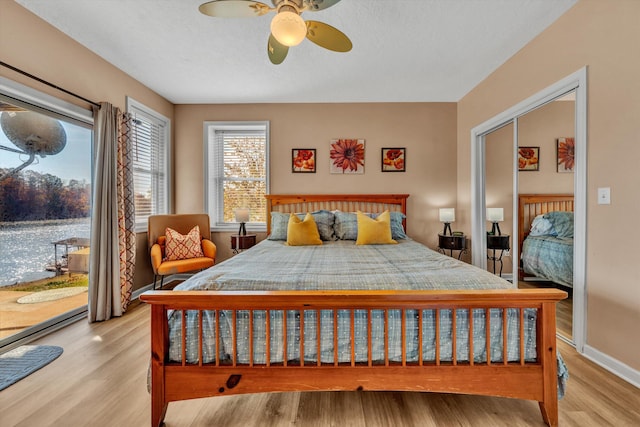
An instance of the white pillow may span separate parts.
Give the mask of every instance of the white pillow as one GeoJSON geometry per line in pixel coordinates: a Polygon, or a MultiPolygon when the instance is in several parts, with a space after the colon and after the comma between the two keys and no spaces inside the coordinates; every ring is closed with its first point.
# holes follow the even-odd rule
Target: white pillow
{"type": "Polygon", "coordinates": [[[534,218],[532,223],[529,235],[532,236],[544,236],[549,235],[554,236],[558,235],[554,228],[552,223],[547,219],[542,216],[544,215],[539,215],[534,218]]]}

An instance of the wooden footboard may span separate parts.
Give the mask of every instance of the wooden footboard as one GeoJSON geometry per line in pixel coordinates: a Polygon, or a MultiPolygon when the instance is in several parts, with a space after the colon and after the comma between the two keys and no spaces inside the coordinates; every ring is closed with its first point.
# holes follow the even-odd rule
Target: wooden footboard
{"type": "MultiPolygon", "coordinates": [[[[565,292],[554,289],[522,290],[444,291],[300,291],[244,292],[184,291],[153,291],[144,293],[140,298],[151,305],[151,370],[152,426],[161,426],[169,402],[187,399],[234,394],[287,391],[359,390],[426,391],[511,397],[538,401],[545,422],[552,426],[558,423],[555,304],[568,296],[565,292]],[[228,361],[217,358],[211,363],[203,363],[203,345],[202,333],[198,339],[198,363],[186,363],[186,334],[184,318],[182,324],[182,362],[169,362],[169,331],[167,319],[169,310],[195,311],[213,310],[218,317],[221,310],[231,310],[235,326],[236,310],[249,310],[249,346],[253,341],[254,319],[253,310],[292,310],[301,312],[331,310],[334,317],[334,363],[307,362],[302,358],[293,362],[284,357],[282,363],[270,363],[268,344],[266,363],[256,363],[251,346],[248,363],[239,363],[235,352],[238,333],[234,325],[232,329],[233,351],[228,361]],[[492,362],[491,358],[481,363],[474,361],[473,334],[474,322],[470,322],[467,331],[456,328],[457,310],[486,310],[486,355],[491,354],[489,309],[502,309],[502,342],[503,354],[500,362],[492,362]],[[357,362],[355,357],[354,310],[367,310],[371,319],[371,310],[382,310],[384,314],[385,357],[383,361],[373,361],[370,347],[365,361],[357,362]],[[348,310],[351,314],[351,356],[348,363],[338,363],[337,310],[348,310]],[[388,310],[402,310],[402,347],[400,361],[391,361],[388,355],[388,310]],[[436,356],[433,361],[423,361],[422,310],[436,310],[436,338],[433,343],[436,356]],[[440,310],[452,310],[452,358],[446,362],[441,360],[438,318],[440,310]],[[525,361],[524,310],[531,307],[537,310],[536,327],[537,361],[525,361]],[[519,314],[519,360],[507,361],[507,309],[517,309],[519,314]],[[419,354],[415,362],[408,362],[405,324],[406,310],[416,310],[419,317],[417,338],[419,354]],[[456,350],[456,333],[470,334],[469,356],[459,361],[456,350]]],[[[301,324],[298,345],[305,346],[304,328],[301,324]]],[[[264,320],[269,343],[269,314],[264,320]]],[[[370,320],[367,329],[371,347],[372,325],[370,320]]],[[[199,329],[203,329],[202,316],[198,315],[199,329]]]]}

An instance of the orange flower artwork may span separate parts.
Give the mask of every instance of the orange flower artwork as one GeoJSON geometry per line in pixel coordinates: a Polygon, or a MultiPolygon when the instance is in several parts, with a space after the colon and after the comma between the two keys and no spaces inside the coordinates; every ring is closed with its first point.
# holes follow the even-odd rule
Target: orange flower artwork
{"type": "Polygon", "coordinates": [[[382,148],[382,172],[405,172],[405,154],[406,156],[405,148],[382,148]]]}
{"type": "Polygon", "coordinates": [[[575,149],[575,145],[574,138],[558,138],[557,143],[557,172],[563,173],[564,172],[573,172],[575,163],[574,155],[575,149]]]}
{"type": "Polygon", "coordinates": [[[316,169],[315,167],[316,151],[315,149],[292,149],[292,172],[297,173],[315,173],[316,169]]]}
{"type": "Polygon", "coordinates": [[[518,171],[539,171],[539,147],[518,147],[518,171]]]}
{"type": "Polygon", "coordinates": [[[337,139],[331,141],[330,157],[331,161],[330,168],[330,173],[351,174],[364,174],[364,146],[365,142],[364,139],[337,139]]]}

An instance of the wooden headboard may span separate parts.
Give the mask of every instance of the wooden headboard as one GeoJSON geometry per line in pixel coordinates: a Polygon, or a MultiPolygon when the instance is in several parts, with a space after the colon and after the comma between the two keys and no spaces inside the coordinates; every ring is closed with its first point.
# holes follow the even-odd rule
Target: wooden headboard
{"type": "MultiPolygon", "coordinates": [[[[271,228],[271,211],[287,213],[313,212],[321,209],[332,210],[340,210],[346,212],[354,212],[358,210],[365,212],[382,212],[386,210],[401,212],[406,216],[406,199],[410,196],[406,194],[324,194],[302,195],[276,195],[273,194],[265,196],[267,200],[267,234],[270,234],[271,228]]],[[[406,231],[406,218],[402,223],[406,231]]]]}
{"type": "Polygon", "coordinates": [[[522,247],[522,243],[529,233],[532,221],[538,215],[553,211],[574,211],[574,198],[573,194],[520,194],[518,197],[518,240],[521,254],[522,247]]]}

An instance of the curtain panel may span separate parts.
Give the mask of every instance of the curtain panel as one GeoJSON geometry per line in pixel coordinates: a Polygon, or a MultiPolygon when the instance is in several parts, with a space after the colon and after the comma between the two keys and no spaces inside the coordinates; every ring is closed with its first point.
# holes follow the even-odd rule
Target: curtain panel
{"type": "Polygon", "coordinates": [[[90,322],[107,320],[115,316],[120,316],[126,311],[131,299],[135,261],[135,223],[131,136],[132,116],[104,101],[99,108],[94,108],[94,148],[95,152],[94,165],[89,276],[89,295],[88,314],[90,322]]]}

